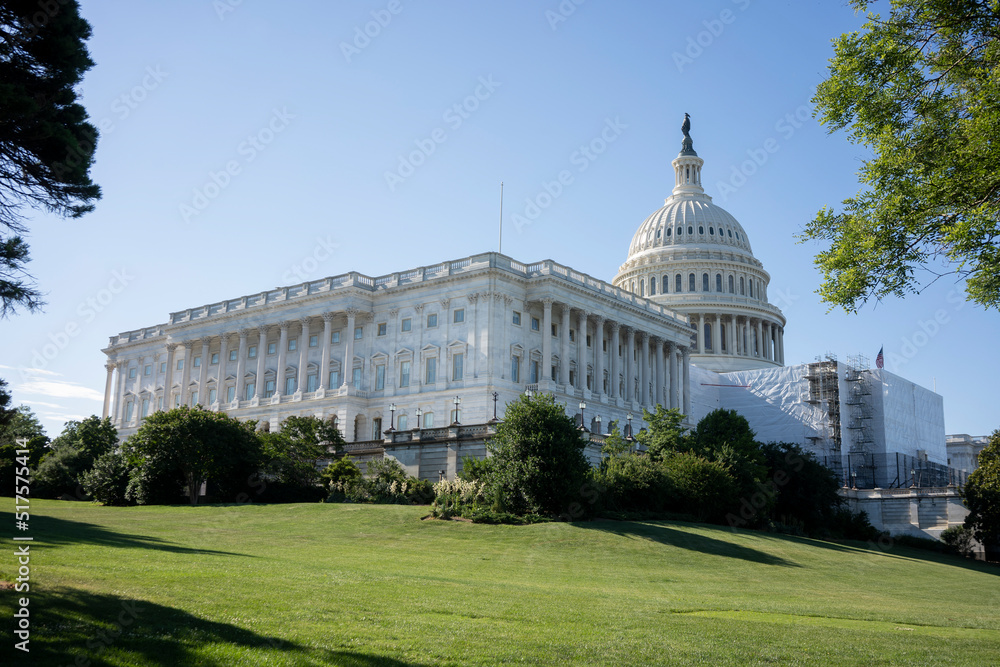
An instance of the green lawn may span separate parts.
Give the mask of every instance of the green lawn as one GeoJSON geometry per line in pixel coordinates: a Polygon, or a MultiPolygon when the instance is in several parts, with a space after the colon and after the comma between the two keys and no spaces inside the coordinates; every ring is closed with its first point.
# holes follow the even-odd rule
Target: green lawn
{"type": "MultiPolygon", "coordinates": [[[[427,507],[311,505],[109,508],[82,503],[32,500],[31,660],[19,662],[6,629],[0,664],[63,665],[352,665],[579,664],[594,665],[705,664],[852,664],[993,665],[1000,663],[1000,569],[918,551],[839,544],[676,522],[648,523],[611,522],[555,523],[518,527],[421,520],[427,507]]],[[[17,568],[9,536],[0,561],[0,576],[10,582],[17,568]]],[[[2,597],[3,628],[11,628],[15,592],[7,588],[2,597]]],[[[0,521],[11,528],[14,516],[6,511],[0,521]]]]}

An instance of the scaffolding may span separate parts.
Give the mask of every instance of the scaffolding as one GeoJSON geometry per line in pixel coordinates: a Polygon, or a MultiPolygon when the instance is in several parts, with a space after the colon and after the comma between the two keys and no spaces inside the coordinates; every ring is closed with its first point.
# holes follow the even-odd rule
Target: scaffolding
{"type": "Polygon", "coordinates": [[[825,414],[824,426],[815,435],[809,437],[814,448],[820,450],[826,448],[833,454],[840,454],[842,442],[841,431],[840,395],[838,377],[838,364],[836,356],[828,351],[825,355],[815,357],[817,362],[809,364],[805,378],[808,382],[808,390],[803,399],[806,403],[819,406],[825,414]]]}

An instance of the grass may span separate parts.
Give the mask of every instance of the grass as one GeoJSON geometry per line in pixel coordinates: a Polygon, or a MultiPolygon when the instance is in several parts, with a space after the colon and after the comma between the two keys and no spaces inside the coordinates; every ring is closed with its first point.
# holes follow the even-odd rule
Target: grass
{"type": "MultiPolygon", "coordinates": [[[[32,500],[31,661],[20,663],[8,631],[0,655],[0,665],[338,665],[357,666],[544,664],[615,665],[687,664],[990,665],[1000,660],[1000,568],[902,547],[885,551],[862,544],[841,544],[677,522],[620,522],[552,523],[513,527],[421,520],[427,508],[394,506],[314,505],[106,508],[88,504],[32,500]]],[[[16,593],[5,589],[1,598],[4,628],[11,628],[16,593]]],[[[12,546],[0,560],[0,577],[10,582],[17,574],[12,546]]],[[[11,527],[14,518],[8,511],[0,521],[11,527]]]]}

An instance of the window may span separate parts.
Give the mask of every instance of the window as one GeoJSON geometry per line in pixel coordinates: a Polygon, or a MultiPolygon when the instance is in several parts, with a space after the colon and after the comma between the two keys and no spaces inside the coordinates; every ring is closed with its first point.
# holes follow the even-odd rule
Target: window
{"type": "Polygon", "coordinates": [[[744,277],[740,277],[740,294],[745,296],[746,295],[745,286],[745,281],[744,277]]]}
{"type": "Polygon", "coordinates": [[[384,390],[385,386],[385,371],[386,367],[384,364],[376,365],[375,372],[376,370],[376,377],[375,390],[384,390]]]}
{"type": "Polygon", "coordinates": [[[675,293],[680,293],[682,290],[682,279],[680,274],[677,274],[675,280],[675,293]]]}
{"type": "Polygon", "coordinates": [[[639,288],[640,296],[645,296],[645,281],[644,279],[640,279],[639,284],[639,288]]]}
{"type": "Polygon", "coordinates": [[[329,388],[335,388],[339,387],[341,383],[340,378],[340,374],[339,370],[333,370],[329,372],[329,388]]]}
{"type": "MultiPolygon", "coordinates": [[[[387,323],[379,323],[377,326],[377,336],[387,336],[387,323]]],[[[356,335],[356,339],[360,337],[356,335]]]]}
{"type": "Polygon", "coordinates": [[[464,323],[464,309],[457,309],[453,311],[453,323],[464,323]]]}
{"type": "Polygon", "coordinates": [[[650,278],[649,287],[649,292],[650,296],[654,296],[656,293],[656,276],[650,278]]]}
{"type": "Polygon", "coordinates": [[[606,339],[602,341],[602,352],[607,352],[608,348],[608,342],[606,339]]]}
{"type": "Polygon", "coordinates": [[[310,335],[309,340],[309,347],[318,347],[318,335],[310,335]]]}
{"type": "Polygon", "coordinates": [[[677,235],[679,236],[683,234],[683,228],[679,226],[677,228],[677,235]]]}
{"type": "Polygon", "coordinates": [[[437,358],[428,358],[425,363],[425,384],[434,384],[436,381],[436,366],[437,358]]]}
{"type": "Polygon", "coordinates": [[[210,359],[210,364],[213,365],[218,365],[219,363],[219,353],[212,353],[210,359]]]}
{"type": "Polygon", "coordinates": [[[731,274],[728,278],[728,290],[730,294],[735,293],[734,284],[734,278],[731,274]]]}
{"type": "Polygon", "coordinates": [[[149,406],[149,398],[143,398],[141,404],[141,412],[140,414],[141,418],[146,418],[148,414],[149,406]]]}
{"type": "Polygon", "coordinates": [[[669,289],[669,278],[667,275],[663,275],[661,279],[661,294],[667,294],[669,289]]]}
{"type": "Polygon", "coordinates": [[[733,235],[732,230],[727,230],[728,235],[731,239],[733,235]]]}
{"type": "Polygon", "coordinates": [[[558,337],[558,325],[553,323],[551,326],[551,336],[554,337],[558,337]]]}
{"type": "Polygon", "coordinates": [[[236,388],[235,386],[227,387],[227,403],[231,403],[235,400],[235,396],[236,388]]]}
{"type": "Polygon", "coordinates": [[[751,279],[749,282],[749,295],[752,299],[754,295],[753,290],[753,285],[754,281],[751,279]]]}
{"type": "Polygon", "coordinates": [[[690,272],[689,277],[689,292],[693,292],[696,290],[695,279],[695,274],[690,272]]]}
{"type": "Polygon", "coordinates": [[[361,390],[362,380],[362,368],[353,368],[352,383],[355,389],[361,390]]]}
{"type": "Polygon", "coordinates": [[[363,338],[363,326],[357,326],[354,330],[354,338],[355,340],[359,340],[363,338]]]}
{"type": "Polygon", "coordinates": [[[209,404],[213,404],[216,403],[217,399],[217,389],[213,388],[209,390],[209,404]]]}
{"type": "Polygon", "coordinates": [[[401,332],[407,332],[411,331],[412,327],[412,322],[411,318],[404,318],[401,322],[401,332]]]}
{"type": "Polygon", "coordinates": [[[318,387],[318,373],[311,373],[307,375],[307,383],[306,392],[315,392],[318,387]]]}
{"type": "Polygon", "coordinates": [[[407,415],[400,415],[398,418],[396,428],[398,430],[406,430],[408,425],[407,415]]]}
{"type": "Polygon", "coordinates": [[[575,342],[576,340],[576,330],[574,329],[570,329],[569,334],[570,343],[571,342],[575,342]]]}
{"type": "Polygon", "coordinates": [[[152,372],[152,364],[148,364],[144,366],[144,370],[143,375],[146,376],[151,376],[152,372]]]}
{"type": "Polygon", "coordinates": [[[690,234],[688,235],[693,234],[693,226],[690,226],[690,224],[687,228],[687,233],[690,234]]]}
{"type": "Polygon", "coordinates": [[[229,361],[236,361],[238,357],[238,350],[234,349],[229,351],[229,361]]]}
{"type": "Polygon", "coordinates": [[[436,313],[430,313],[427,317],[427,327],[432,328],[436,327],[438,322],[438,317],[436,313]]]}
{"type": "Polygon", "coordinates": [[[540,331],[540,324],[539,319],[535,317],[531,317],[531,327],[530,327],[532,331],[540,331]]]}
{"type": "Polygon", "coordinates": [[[464,354],[460,353],[453,354],[452,380],[457,381],[462,380],[464,376],[464,371],[463,367],[464,363],[464,354]]]}
{"type": "Polygon", "coordinates": [[[128,378],[133,379],[137,377],[137,373],[138,369],[136,368],[130,368],[129,371],[128,378]]]}
{"type": "Polygon", "coordinates": [[[290,395],[294,394],[296,390],[297,380],[294,376],[286,377],[285,383],[284,394],[286,395],[290,395]]]}
{"type": "Polygon", "coordinates": [[[425,412],[423,415],[423,428],[433,428],[434,422],[434,416],[432,412],[425,412]]]}
{"type": "Polygon", "coordinates": [[[533,384],[538,382],[539,361],[535,360],[531,360],[529,364],[529,383],[533,384]]]}
{"type": "Polygon", "coordinates": [[[179,370],[183,370],[184,366],[184,361],[183,359],[179,359],[176,364],[176,370],[181,371],[179,370]]]}
{"type": "Polygon", "coordinates": [[[173,405],[176,409],[176,407],[180,407],[181,403],[181,395],[179,394],[174,394],[173,397],[173,405]]]}
{"type": "Polygon", "coordinates": [[[161,374],[165,374],[166,370],[166,362],[161,362],[159,371],[161,374]]]}
{"type": "Polygon", "coordinates": [[[276,354],[276,351],[277,343],[271,342],[273,343],[268,343],[267,348],[267,353],[268,355],[272,355],[276,354]]]}
{"type": "Polygon", "coordinates": [[[255,382],[247,382],[245,389],[245,400],[250,400],[253,398],[255,391],[255,382]]]}
{"type": "Polygon", "coordinates": [[[265,380],[265,386],[264,397],[267,398],[273,397],[275,392],[276,384],[275,380],[265,380]]]}
{"type": "Polygon", "coordinates": [[[521,325],[521,313],[518,311],[513,311],[512,316],[512,324],[519,326],[521,325]]]}
{"type": "Polygon", "coordinates": [[[200,368],[201,366],[201,356],[197,356],[193,358],[192,368],[200,368]]]}
{"type": "Polygon", "coordinates": [[[592,347],[592,338],[590,334],[587,334],[586,339],[586,345],[588,348],[592,347]]]}
{"type": "Polygon", "coordinates": [[[249,346],[248,351],[248,358],[252,359],[257,357],[257,346],[255,345],[253,346],[249,346]]]}
{"type": "Polygon", "coordinates": [[[290,351],[296,351],[297,347],[297,338],[292,338],[288,340],[287,346],[287,350],[290,351]]]}
{"type": "Polygon", "coordinates": [[[336,344],[340,344],[341,333],[338,329],[338,331],[333,331],[331,335],[331,343],[336,344]]]}
{"type": "Polygon", "coordinates": [[[402,361],[400,365],[400,382],[399,386],[402,388],[409,387],[410,383],[410,375],[411,361],[402,361]]]}
{"type": "Polygon", "coordinates": [[[131,421],[133,412],[133,401],[128,401],[126,404],[126,421],[131,421]]]}
{"type": "Polygon", "coordinates": [[[374,418],[372,422],[372,440],[376,440],[381,439],[382,435],[381,430],[382,422],[382,418],[374,418]]]}
{"type": "Polygon", "coordinates": [[[715,229],[711,227],[709,227],[709,231],[710,235],[715,235],[715,229]]]}
{"type": "Polygon", "coordinates": [[[709,277],[707,273],[703,273],[702,282],[702,292],[709,292],[709,277]]]}
{"type": "Polygon", "coordinates": [[[704,323],[704,328],[705,350],[712,350],[712,325],[708,323],[704,323]]]}
{"type": "Polygon", "coordinates": [[[723,291],[722,282],[722,278],[721,274],[717,274],[715,279],[716,287],[716,292],[721,292],[723,291]]]}
{"type": "Polygon", "coordinates": [[[511,360],[511,381],[516,383],[520,383],[520,357],[514,356],[511,360]]]}

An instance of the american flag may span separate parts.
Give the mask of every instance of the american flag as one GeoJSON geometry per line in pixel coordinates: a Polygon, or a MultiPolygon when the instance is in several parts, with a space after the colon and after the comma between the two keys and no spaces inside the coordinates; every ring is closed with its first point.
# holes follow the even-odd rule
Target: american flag
{"type": "Polygon", "coordinates": [[[880,369],[884,368],[884,356],[883,354],[884,346],[882,346],[876,358],[875,363],[877,368],[880,369]]]}

